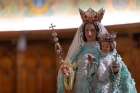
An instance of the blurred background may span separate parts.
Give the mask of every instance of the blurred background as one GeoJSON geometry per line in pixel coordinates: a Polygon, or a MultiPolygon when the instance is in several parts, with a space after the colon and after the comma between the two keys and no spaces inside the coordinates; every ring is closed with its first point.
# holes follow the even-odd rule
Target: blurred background
{"type": "Polygon", "coordinates": [[[77,29],[82,23],[79,13],[79,8],[86,10],[90,7],[97,11],[101,8],[105,8],[105,14],[102,23],[106,27],[109,32],[117,32],[117,50],[122,57],[136,83],[136,88],[137,86],[138,93],[140,92],[140,73],[139,75],[140,67],[140,56],[139,58],[140,52],[140,0],[0,0],[0,93],[56,93],[56,83],[57,73],[59,66],[57,62],[55,53],[54,48],[54,44],[51,35],[51,31],[49,27],[52,22],[56,27],[54,28],[58,34],[60,41],[64,50],[64,56],[65,56],[70,45],[72,41],[74,35],[77,29]]]}

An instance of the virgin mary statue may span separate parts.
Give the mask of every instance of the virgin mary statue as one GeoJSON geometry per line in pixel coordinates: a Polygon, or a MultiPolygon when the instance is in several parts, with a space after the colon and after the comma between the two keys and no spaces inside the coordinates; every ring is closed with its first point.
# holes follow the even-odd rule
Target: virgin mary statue
{"type": "Polygon", "coordinates": [[[96,76],[98,74],[96,73],[99,65],[100,54],[99,51],[98,36],[99,36],[103,34],[108,33],[104,26],[100,23],[101,19],[102,19],[104,14],[104,10],[102,9],[101,9],[97,12],[90,8],[86,11],[82,11],[84,10],[79,9],[81,17],[83,22],[81,26],[78,29],[71,44],[64,62],[60,67],[58,74],[57,82],[58,86],[57,89],[57,93],[65,93],[65,89],[71,90],[75,93],[97,93],[95,92],[97,80],[96,76]]]}
{"type": "Polygon", "coordinates": [[[58,72],[57,83],[57,93],[65,93],[65,90],[70,90],[74,93],[137,93],[135,86],[135,83],[130,73],[127,68],[127,67],[122,60],[120,55],[117,53],[116,48],[116,43],[114,40],[110,42],[111,38],[109,38],[109,42],[106,38],[108,39],[108,37],[106,37],[107,33],[109,37],[109,34],[110,34],[102,24],[100,23],[103,17],[104,13],[104,9],[100,9],[99,11],[94,11],[94,10],[90,8],[86,11],[82,11],[84,10],[79,9],[82,21],[83,21],[82,25],[79,27],[77,31],[71,44],[65,59],[63,63],[61,64],[58,72]],[[106,48],[106,46],[113,46],[111,45],[115,46],[111,48],[111,50],[105,53],[104,52],[106,48]],[[105,39],[105,40],[101,40],[101,39],[105,39]]]}

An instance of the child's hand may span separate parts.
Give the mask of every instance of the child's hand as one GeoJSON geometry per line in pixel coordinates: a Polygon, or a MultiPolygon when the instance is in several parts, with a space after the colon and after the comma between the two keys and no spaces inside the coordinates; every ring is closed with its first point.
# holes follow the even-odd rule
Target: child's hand
{"type": "Polygon", "coordinates": [[[114,74],[118,74],[118,73],[120,69],[120,64],[116,63],[117,62],[112,62],[112,70],[114,74]]]}

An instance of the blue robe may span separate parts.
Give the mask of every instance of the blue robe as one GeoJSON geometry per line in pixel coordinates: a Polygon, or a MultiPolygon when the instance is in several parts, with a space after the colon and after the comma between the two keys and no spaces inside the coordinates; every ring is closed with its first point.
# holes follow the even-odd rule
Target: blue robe
{"type": "MultiPolygon", "coordinates": [[[[99,52],[99,44],[96,42],[92,42],[88,43],[83,43],[85,44],[81,47],[79,52],[75,54],[72,54],[74,55],[70,58],[71,60],[71,64],[76,64],[75,75],[74,87],[73,88],[74,93],[95,93],[96,85],[96,74],[99,62],[100,55],[99,52]],[[93,62],[90,64],[88,64],[86,63],[87,55],[92,55],[94,58],[94,62],[93,62]]],[[[58,73],[58,88],[57,93],[64,93],[64,77],[62,73],[58,73]]]]}
{"type": "Polygon", "coordinates": [[[127,67],[122,60],[121,56],[118,54],[116,50],[110,53],[105,54],[107,55],[101,55],[100,59],[101,61],[100,60],[100,65],[104,65],[103,66],[99,66],[99,70],[101,70],[97,72],[99,73],[97,74],[101,76],[100,79],[98,79],[97,83],[98,81],[97,86],[98,86],[96,90],[97,90],[96,93],[137,93],[135,86],[135,84],[134,80],[131,76],[131,74],[128,69],[127,67]],[[110,68],[109,66],[113,60],[117,60],[115,61],[120,65],[120,69],[118,74],[116,77],[115,75],[111,73],[111,69],[108,68],[110,68]],[[102,75],[98,74],[101,73],[102,75]],[[117,57],[116,55],[117,53],[117,57]],[[102,67],[104,68],[101,68],[102,67]]]}
{"type": "MultiPolygon", "coordinates": [[[[120,93],[137,93],[136,87],[135,86],[135,82],[131,75],[131,74],[128,69],[127,67],[122,60],[120,60],[120,61],[122,65],[122,67],[120,73],[121,76],[120,81],[120,86],[119,90],[120,88],[120,93]]],[[[120,59],[122,58],[120,57],[119,55],[120,59]]]]}
{"type": "MultiPolygon", "coordinates": [[[[75,74],[75,77],[74,86],[72,90],[75,92],[73,93],[106,93],[102,91],[98,85],[99,82],[97,78],[98,72],[99,71],[97,71],[100,64],[100,60],[102,57],[102,56],[99,49],[99,44],[97,43],[85,43],[80,49],[80,51],[74,54],[73,55],[70,59],[71,59],[71,64],[76,64],[77,68],[74,70],[75,74]],[[94,62],[88,65],[86,63],[86,55],[87,55],[89,54],[95,57],[94,62]]],[[[116,84],[111,85],[109,89],[109,93],[137,93],[135,86],[135,83],[132,77],[131,78],[131,74],[119,55],[117,57],[117,64],[118,62],[121,66],[119,73],[120,75],[120,79],[119,84],[115,85],[116,84]]],[[[57,93],[65,93],[64,78],[63,74],[60,70],[59,72],[58,75],[57,87],[57,93]]],[[[116,79],[113,75],[109,75],[112,76],[108,78],[108,80],[109,82],[116,81],[115,79],[116,79]]],[[[114,54],[115,56],[117,52],[113,53],[108,55],[113,58],[114,58],[114,54]]]]}

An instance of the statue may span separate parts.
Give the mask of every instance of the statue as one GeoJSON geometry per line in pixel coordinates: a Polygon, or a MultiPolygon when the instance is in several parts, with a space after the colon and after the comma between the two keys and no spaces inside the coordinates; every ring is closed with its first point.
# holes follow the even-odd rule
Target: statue
{"type": "Polygon", "coordinates": [[[127,67],[122,60],[121,56],[117,53],[116,48],[116,41],[115,43],[116,34],[112,34],[108,33],[109,34],[105,34],[99,37],[100,49],[101,56],[100,59],[100,65],[99,65],[97,73],[98,73],[97,76],[98,83],[97,84],[97,92],[95,93],[137,93],[135,86],[135,83],[132,77],[131,76],[130,72],[128,71],[127,67]]]}
{"type": "Polygon", "coordinates": [[[56,53],[57,53],[60,63],[60,67],[58,72],[57,83],[57,93],[65,93],[65,89],[67,90],[71,90],[75,93],[136,93],[135,85],[133,80],[126,66],[121,59],[120,55],[117,53],[116,48],[116,43],[114,39],[114,35],[110,34],[106,29],[101,23],[104,13],[104,9],[101,9],[97,12],[90,8],[86,11],[82,11],[84,10],[79,9],[81,17],[83,22],[81,26],[78,29],[71,44],[65,59],[64,60],[62,56],[62,50],[61,46],[58,41],[57,34],[55,31],[53,34],[55,45],[56,53]]]}

